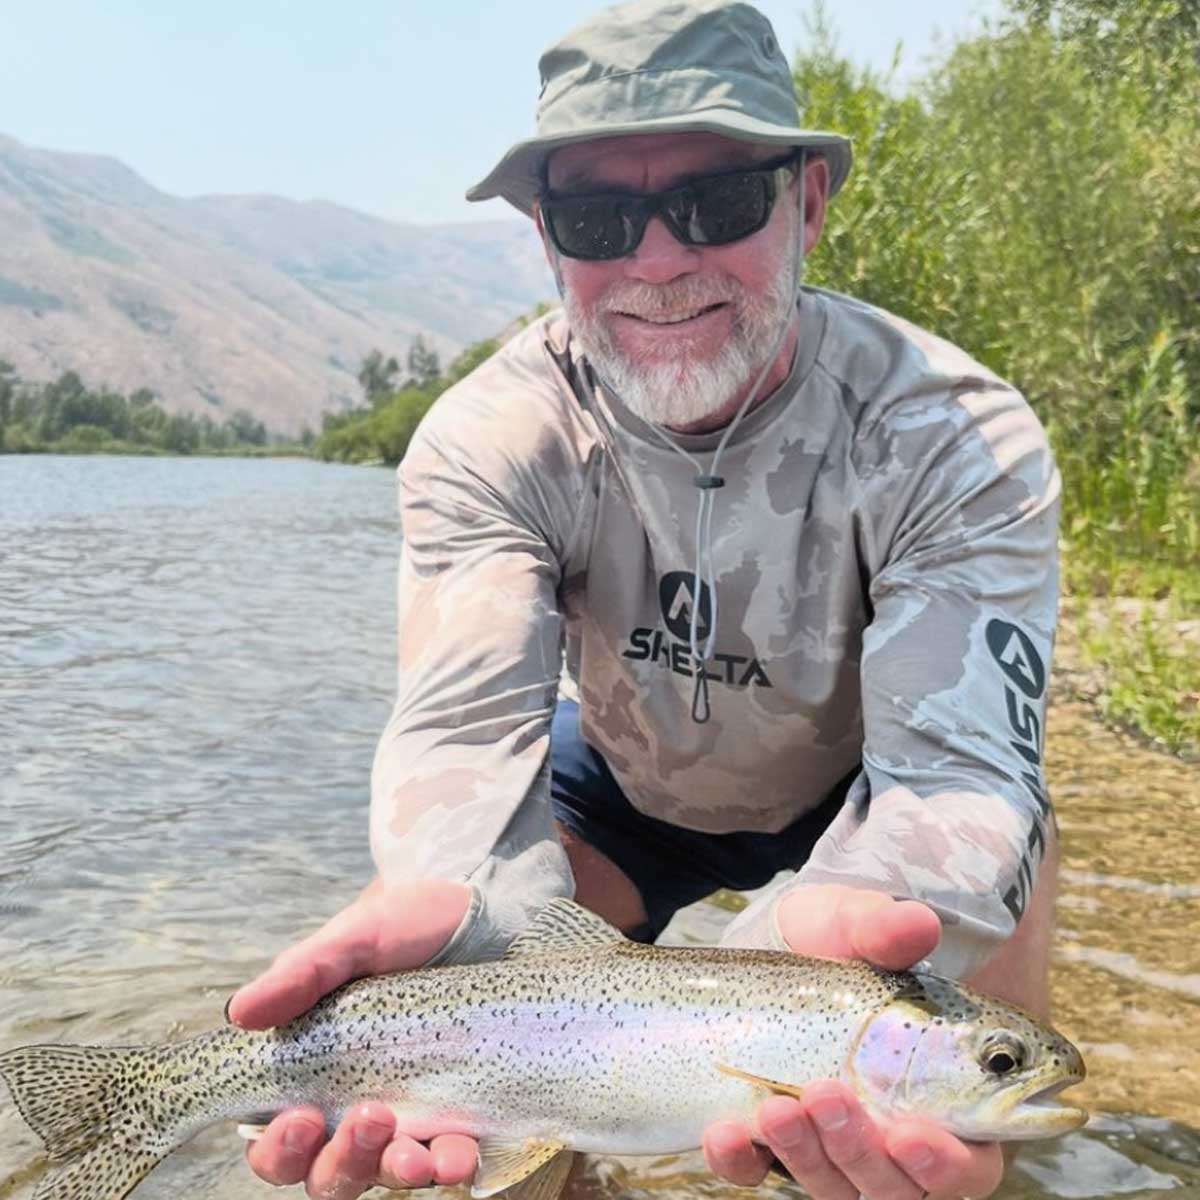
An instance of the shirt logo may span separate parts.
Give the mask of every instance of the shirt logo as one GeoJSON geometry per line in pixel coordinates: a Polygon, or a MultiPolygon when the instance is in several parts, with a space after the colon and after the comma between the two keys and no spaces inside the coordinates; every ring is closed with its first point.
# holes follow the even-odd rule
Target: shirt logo
{"type": "MultiPolygon", "coordinates": [[[[661,576],[658,589],[658,601],[664,628],[640,627],[631,631],[621,656],[632,661],[646,661],[680,676],[696,677],[701,671],[691,652],[691,622],[696,611],[696,644],[702,647],[712,629],[712,597],[707,583],[701,579],[699,603],[695,594],[694,572],[674,571],[661,576]]],[[[773,686],[763,664],[755,657],[728,653],[717,646],[703,668],[703,677],[712,682],[736,688],[773,686]]]]}
{"type": "MultiPolygon", "coordinates": [[[[671,634],[678,639],[690,642],[693,608],[695,604],[694,591],[695,577],[693,573],[683,572],[670,572],[662,577],[659,587],[659,601],[665,623],[671,634]]],[[[711,596],[708,584],[701,579],[699,611],[697,618],[697,640],[702,641],[709,635],[712,613],[711,596]]]]}
{"type": "Polygon", "coordinates": [[[1015,882],[1002,898],[1015,921],[1019,921],[1033,891],[1033,867],[1045,854],[1045,827],[1049,820],[1050,804],[1045,792],[1041,769],[1042,745],[1041,706],[1034,703],[1042,697],[1046,683],[1046,668],[1031,639],[1014,624],[993,618],[986,627],[985,636],[990,652],[1005,677],[1004,698],[1010,733],[1009,745],[1023,761],[1021,779],[1035,800],[1035,814],[1015,882]]]}
{"type": "Polygon", "coordinates": [[[1029,699],[1039,699],[1045,686],[1045,668],[1032,642],[1024,632],[1014,625],[998,619],[992,619],[986,629],[986,639],[992,654],[1010,682],[1029,699]]]}

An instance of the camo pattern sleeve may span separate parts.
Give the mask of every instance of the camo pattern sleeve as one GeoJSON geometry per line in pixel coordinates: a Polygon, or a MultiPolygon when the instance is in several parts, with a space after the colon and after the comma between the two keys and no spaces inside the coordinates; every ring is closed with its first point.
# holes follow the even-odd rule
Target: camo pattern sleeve
{"type": "Polygon", "coordinates": [[[800,872],[769,887],[727,930],[727,943],[785,947],[775,919],[781,898],[806,885],[837,882],[922,900],[940,914],[944,936],[928,966],[959,978],[979,969],[1016,926],[1032,890],[1052,817],[1040,767],[1057,596],[1056,538],[1060,483],[1043,431],[1022,396],[950,345],[891,316],[889,322],[926,361],[917,386],[887,387],[889,369],[869,363],[871,348],[844,342],[833,323],[819,363],[839,390],[854,429],[847,470],[857,494],[846,499],[862,520],[868,614],[860,665],[863,736],[863,766],[843,807],[800,872]]]}
{"type": "Polygon", "coordinates": [[[398,577],[398,691],[392,714],[379,742],[372,773],[371,848],[381,877],[389,881],[441,877],[473,884],[473,906],[438,961],[463,961],[498,956],[537,908],[555,896],[573,894],[573,879],[550,816],[548,774],[549,729],[560,675],[562,625],[557,596],[561,572],[587,507],[581,499],[592,442],[535,329],[511,343],[435,404],[415,435],[398,473],[403,542],[398,577]]]}

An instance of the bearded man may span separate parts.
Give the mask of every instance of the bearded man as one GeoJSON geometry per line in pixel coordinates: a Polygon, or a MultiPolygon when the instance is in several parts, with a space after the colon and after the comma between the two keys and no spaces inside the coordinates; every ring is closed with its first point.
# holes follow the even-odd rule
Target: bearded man
{"type": "MultiPolygon", "coordinates": [[[[379,878],[349,907],[232,999],[230,1017],[244,1026],[280,1024],[351,976],[497,955],[547,899],[569,894],[637,938],[654,939],[677,909],[721,887],[766,888],[730,928],[725,941],[907,967],[919,961],[1043,1013],[1054,872],[1051,815],[1039,773],[1047,670],[1054,622],[1057,475],[1037,421],[1016,391],[951,345],[867,304],[800,284],[802,265],[851,166],[847,140],[801,127],[789,69],[767,21],[748,5],[717,0],[642,0],[600,13],[542,56],[538,136],[515,146],[469,197],[502,196],[536,221],[564,301],[438,400],[400,466],[399,695],[374,763],[371,830],[379,878]]],[[[721,1121],[704,1138],[710,1167],[732,1183],[756,1184],[775,1157],[819,1200],[898,1200],[991,1193],[1003,1170],[998,1146],[968,1144],[923,1121],[874,1122],[846,1087],[830,1080],[762,1104],[755,1127],[721,1121]]],[[[475,1170],[476,1145],[458,1132],[397,1130],[391,1110],[373,1103],[352,1112],[327,1143],[318,1112],[283,1114],[248,1152],[255,1171],[278,1184],[307,1179],[311,1195],[350,1200],[377,1180],[392,1188],[462,1182],[475,1170]]]]}

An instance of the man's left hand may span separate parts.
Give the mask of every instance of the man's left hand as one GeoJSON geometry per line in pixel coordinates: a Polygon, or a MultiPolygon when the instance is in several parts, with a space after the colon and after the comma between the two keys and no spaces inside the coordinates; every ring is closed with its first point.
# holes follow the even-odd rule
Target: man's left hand
{"type": "MultiPolygon", "coordinates": [[[[743,1187],[760,1184],[775,1157],[816,1200],[919,1200],[923,1197],[987,1197],[1000,1185],[1004,1165],[998,1143],[967,1143],[928,1121],[910,1119],[878,1123],[865,1112],[851,1088],[830,1079],[806,1086],[801,1099],[773,1095],[759,1106],[754,1129],[736,1120],[716,1122],[705,1131],[704,1150],[709,1167],[721,1178],[743,1187]]],[[[778,915],[779,929],[793,952],[824,957],[863,959],[886,969],[905,970],[933,951],[941,935],[937,914],[919,902],[897,900],[882,893],[831,885],[799,888],[782,900],[778,915]]]]}

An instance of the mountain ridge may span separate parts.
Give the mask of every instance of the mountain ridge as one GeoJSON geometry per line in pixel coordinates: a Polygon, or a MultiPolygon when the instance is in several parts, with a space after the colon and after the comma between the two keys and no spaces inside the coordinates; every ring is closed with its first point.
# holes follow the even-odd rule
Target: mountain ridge
{"type": "Polygon", "coordinates": [[[274,194],[174,196],[156,188],[115,156],[40,149],[0,134],[0,352],[26,379],[43,380],[73,369],[90,384],[127,392],[149,386],[168,410],[206,413],[219,421],[242,408],[283,434],[319,426],[322,415],[360,402],[357,370],[372,348],[402,359],[418,334],[446,360],[468,344],[494,334],[554,291],[533,225],[509,220],[424,226],[392,222],[325,199],[297,201],[274,194]]]}

